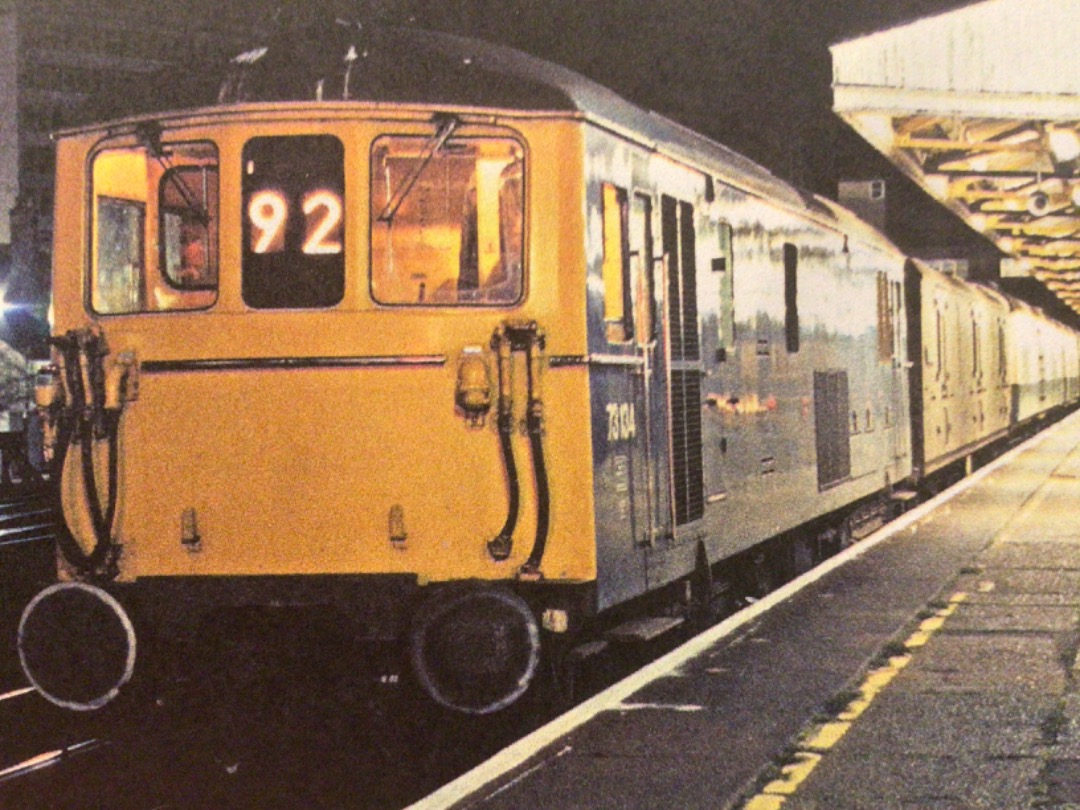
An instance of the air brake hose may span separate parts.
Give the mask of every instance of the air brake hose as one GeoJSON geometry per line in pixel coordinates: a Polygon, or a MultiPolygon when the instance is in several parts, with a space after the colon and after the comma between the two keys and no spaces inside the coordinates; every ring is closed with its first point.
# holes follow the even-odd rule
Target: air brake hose
{"type": "Polygon", "coordinates": [[[74,331],[53,340],[61,355],[69,399],[58,417],[58,451],[53,463],[54,491],[58,515],[57,538],[61,553],[80,575],[92,575],[101,572],[114,547],[112,533],[118,495],[118,447],[120,411],[111,412],[105,409],[104,358],[107,354],[103,339],[96,333],[74,331]],[[95,539],[94,549],[87,555],[72,533],[63,515],[62,480],[70,447],[76,441],[81,443],[81,463],[84,493],[95,539]],[[96,476],[93,453],[94,443],[99,438],[108,439],[108,486],[106,507],[102,510],[96,476]]]}
{"type": "Polygon", "coordinates": [[[103,514],[100,504],[100,495],[97,484],[93,454],[94,432],[92,424],[84,424],[81,439],[81,454],[84,489],[97,543],[95,547],[95,553],[111,542],[111,533],[115,515],[117,496],[118,461],[117,457],[118,443],[118,414],[105,414],[103,426],[108,442],[108,467],[107,476],[108,484],[106,509],[103,514]]]}
{"type": "Polygon", "coordinates": [[[489,554],[496,560],[507,560],[512,550],[512,536],[517,522],[519,506],[519,482],[512,446],[513,418],[512,385],[510,377],[513,350],[525,351],[526,357],[528,400],[526,418],[526,430],[529,436],[537,495],[536,531],[532,551],[519,573],[524,577],[539,577],[549,529],[550,511],[550,491],[542,445],[543,423],[543,402],[540,390],[540,368],[543,360],[544,336],[535,322],[502,324],[492,337],[492,345],[498,356],[499,395],[498,402],[498,428],[504,464],[507,473],[509,502],[507,521],[497,536],[488,543],[489,554]]]}
{"type": "Polygon", "coordinates": [[[527,346],[528,408],[526,423],[532,453],[537,494],[537,508],[536,531],[532,550],[521,570],[522,575],[535,577],[540,575],[540,567],[545,549],[549,527],[550,509],[550,493],[542,441],[544,425],[543,418],[543,401],[540,390],[540,369],[545,342],[543,333],[533,324],[529,342],[527,346]]]}
{"type": "Polygon", "coordinates": [[[51,477],[53,481],[52,493],[56,518],[56,538],[61,553],[65,560],[74,567],[79,574],[85,574],[89,566],[89,559],[78,542],[71,533],[63,514],[63,503],[61,478],[66,462],[69,447],[73,440],[74,430],[74,421],[65,409],[58,418],[57,435],[57,452],[52,462],[51,477]]]}
{"type": "Polygon", "coordinates": [[[538,420],[535,426],[529,424],[530,445],[533,457],[538,500],[536,531],[533,548],[528,559],[522,568],[522,573],[536,575],[539,571],[545,549],[549,525],[550,495],[542,443],[542,421],[538,420]]]}
{"type": "Polygon", "coordinates": [[[492,337],[492,348],[496,350],[498,359],[498,379],[499,383],[497,424],[504,467],[507,476],[508,490],[508,513],[504,525],[496,537],[488,542],[488,551],[495,560],[506,560],[512,551],[512,537],[517,523],[519,508],[519,480],[512,446],[513,414],[510,369],[512,348],[509,338],[505,333],[504,327],[499,327],[492,337]]]}

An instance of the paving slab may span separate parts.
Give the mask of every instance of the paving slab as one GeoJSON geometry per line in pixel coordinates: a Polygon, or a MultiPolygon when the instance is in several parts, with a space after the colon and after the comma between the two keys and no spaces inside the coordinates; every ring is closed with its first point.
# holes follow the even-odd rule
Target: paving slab
{"type": "Polygon", "coordinates": [[[1063,462],[1059,465],[1055,471],[1055,476],[1064,477],[1080,478],[1080,448],[1076,448],[1067,455],[1063,462]]]}
{"type": "Polygon", "coordinates": [[[1067,632],[1077,628],[1078,610],[1071,606],[988,604],[965,604],[960,605],[948,621],[948,633],[972,631],[991,632],[1067,632]]]}
{"type": "Polygon", "coordinates": [[[794,795],[784,803],[783,810],[908,810],[912,808],[948,808],[952,810],[1025,810],[1031,806],[1032,786],[1037,783],[1044,763],[1041,758],[976,758],[964,756],[896,756],[876,749],[865,756],[850,756],[838,759],[833,767],[816,769],[794,795]]]}
{"type": "Polygon", "coordinates": [[[987,757],[1038,757],[1046,753],[1048,732],[1060,711],[1060,701],[1055,695],[1005,692],[946,694],[923,693],[889,689],[883,692],[849,730],[833,754],[841,757],[846,752],[873,751],[912,756],[953,756],[960,752],[987,757]]]}
{"type": "Polygon", "coordinates": [[[1076,804],[1080,806],[1080,758],[1072,759],[1054,759],[1049,761],[1043,775],[1046,801],[1060,808],[1062,803],[1076,804]]]}
{"type": "Polygon", "coordinates": [[[1056,744],[1053,752],[1056,757],[1080,760],[1080,694],[1074,691],[1065,696],[1060,705],[1059,712],[1059,721],[1056,730],[1056,744]]]}
{"type": "Polygon", "coordinates": [[[999,591],[983,592],[964,591],[967,595],[966,604],[971,605],[993,605],[1069,607],[1080,610],[1080,594],[1070,593],[1066,594],[1058,593],[1023,593],[999,591]]]}
{"type": "Polygon", "coordinates": [[[1080,479],[1051,477],[1025,503],[999,537],[999,541],[1058,540],[1072,542],[1080,541],[1080,517],[1077,513],[1076,504],[1080,494],[1080,479]]]}
{"type": "Polygon", "coordinates": [[[740,785],[733,784],[725,757],[697,756],[658,744],[656,750],[641,756],[579,755],[571,748],[558,748],[545,760],[533,765],[523,778],[506,786],[478,792],[472,805],[499,810],[646,810],[653,808],[660,810],[713,810],[740,785]]]}
{"type": "Polygon", "coordinates": [[[964,573],[955,580],[955,590],[969,594],[971,601],[991,602],[1006,596],[1021,594],[1031,596],[1050,596],[1064,600],[1077,600],[1069,604],[1080,604],[1080,570],[1042,569],[1018,569],[1002,568],[990,572],[964,573]]]}
{"type": "Polygon", "coordinates": [[[984,692],[1012,692],[1017,690],[1055,695],[1063,695],[1069,683],[1063,663],[1060,659],[1062,652],[1051,637],[1040,635],[1014,634],[955,634],[939,633],[913,657],[912,661],[895,680],[891,688],[922,692],[953,691],[984,692]]]}
{"type": "Polygon", "coordinates": [[[1080,569],[1080,542],[1075,538],[1042,539],[1035,541],[1012,541],[995,542],[975,559],[975,564],[986,569],[1080,569]]]}

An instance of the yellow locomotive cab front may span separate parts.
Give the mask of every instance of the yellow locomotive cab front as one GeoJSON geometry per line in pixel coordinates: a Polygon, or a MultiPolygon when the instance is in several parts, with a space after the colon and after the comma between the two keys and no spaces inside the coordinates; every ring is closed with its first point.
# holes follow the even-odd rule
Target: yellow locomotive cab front
{"type": "Polygon", "coordinates": [[[60,141],[58,199],[85,201],[58,209],[55,286],[56,381],[49,413],[52,452],[63,467],[60,482],[67,532],[61,543],[66,575],[110,592],[138,591],[141,617],[177,633],[205,611],[248,604],[330,603],[355,619],[360,637],[385,638],[436,635],[483,614],[517,638],[514,664],[494,696],[440,693],[440,663],[412,644],[424,684],[438,699],[469,711],[490,711],[513,699],[535,670],[539,619],[548,611],[555,626],[595,575],[595,553],[572,538],[593,519],[586,472],[575,462],[589,453],[587,370],[548,358],[584,354],[584,309],[571,268],[583,268],[580,177],[580,133],[572,121],[522,118],[492,124],[490,116],[297,104],[275,109],[251,107],[71,134],[60,141]],[[472,583],[444,595],[437,583],[472,583]],[[577,595],[563,598],[555,584],[570,585],[577,595]]]}

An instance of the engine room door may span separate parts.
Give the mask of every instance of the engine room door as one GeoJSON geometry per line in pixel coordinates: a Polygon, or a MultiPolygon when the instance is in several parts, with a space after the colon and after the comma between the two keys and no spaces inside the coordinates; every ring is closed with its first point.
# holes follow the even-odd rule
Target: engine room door
{"type": "Polygon", "coordinates": [[[703,371],[697,304],[696,240],[693,205],[664,195],[661,199],[661,237],[666,270],[665,291],[665,324],[669,419],[667,423],[670,446],[672,516],[676,528],[703,518],[705,501],[702,439],[703,431],[701,408],[703,371]]]}

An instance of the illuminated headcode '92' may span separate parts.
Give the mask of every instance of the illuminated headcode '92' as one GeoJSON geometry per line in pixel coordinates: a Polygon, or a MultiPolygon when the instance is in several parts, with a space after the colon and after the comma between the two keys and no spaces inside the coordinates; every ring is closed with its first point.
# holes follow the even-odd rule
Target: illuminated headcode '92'
{"type": "Polygon", "coordinates": [[[253,138],[246,143],[243,152],[244,233],[243,296],[247,305],[257,308],[322,308],[339,304],[344,292],[344,151],[340,140],[330,135],[307,135],[253,138]]]}
{"type": "MultiPolygon", "coordinates": [[[[301,250],[305,255],[342,253],[341,228],[343,205],[339,195],[330,190],[318,189],[303,195],[302,210],[305,219],[304,235],[301,250]]],[[[285,248],[285,235],[290,214],[288,201],[282,193],[275,190],[263,190],[251,196],[247,212],[252,238],[251,252],[258,254],[278,252],[285,248]]]]}

